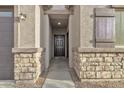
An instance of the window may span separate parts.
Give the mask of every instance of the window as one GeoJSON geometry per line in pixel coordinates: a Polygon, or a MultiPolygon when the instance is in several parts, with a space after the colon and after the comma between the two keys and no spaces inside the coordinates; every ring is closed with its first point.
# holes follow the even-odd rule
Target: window
{"type": "Polygon", "coordinates": [[[119,46],[123,46],[124,44],[124,11],[116,11],[116,45],[119,46]]]}

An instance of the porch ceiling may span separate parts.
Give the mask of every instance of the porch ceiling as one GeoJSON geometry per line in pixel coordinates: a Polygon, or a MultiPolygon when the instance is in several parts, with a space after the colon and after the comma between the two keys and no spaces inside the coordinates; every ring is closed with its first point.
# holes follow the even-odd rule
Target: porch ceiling
{"type": "Polygon", "coordinates": [[[50,16],[49,14],[51,25],[53,28],[67,28],[68,24],[68,21],[69,15],[63,14],[51,14],[50,16]],[[60,25],[58,25],[58,22],[60,22],[60,25]]]}

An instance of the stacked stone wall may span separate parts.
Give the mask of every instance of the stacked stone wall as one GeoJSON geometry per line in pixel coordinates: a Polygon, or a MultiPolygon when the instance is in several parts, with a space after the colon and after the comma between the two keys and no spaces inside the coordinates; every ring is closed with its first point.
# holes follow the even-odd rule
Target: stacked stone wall
{"type": "Polygon", "coordinates": [[[73,50],[73,67],[75,70],[78,76],[81,80],[86,79],[124,79],[124,53],[122,52],[100,52],[102,53],[98,52],[79,52],[75,50],[74,52],[73,50]]]}
{"type": "Polygon", "coordinates": [[[39,87],[36,83],[40,76],[43,71],[44,71],[45,67],[44,60],[45,62],[44,55],[45,55],[44,52],[38,53],[18,53],[18,52],[14,54],[14,75],[16,82],[16,87],[39,87]]]}

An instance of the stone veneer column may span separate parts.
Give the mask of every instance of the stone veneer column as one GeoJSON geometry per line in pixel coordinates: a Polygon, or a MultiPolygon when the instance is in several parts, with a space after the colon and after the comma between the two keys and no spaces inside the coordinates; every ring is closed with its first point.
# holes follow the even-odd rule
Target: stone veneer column
{"type": "Polygon", "coordinates": [[[44,63],[45,65],[44,58],[44,53],[45,53],[44,49],[40,48],[40,38],[41,36],[39,35],[43,34],[40,27],[41,23],[40,21],[41,15],[40,6],[38,5],[30,5],[32,6],[24,5],[19,5],[15,7],[15,12],[14,16],[17,17],[21,14],[20,13],[27,15],[25,20],[19,20],[16,22],[15,23],[15,28],[16,26],[14,33],[14,49],[13,47],[12,51],[14,54],[14,75],[17,87],[40,87],[40,85],[36,83],[39,79],[40,74],[41,74],[44,69],[44,63]]]}
{"type": "Polygon", "coordinates": [[[40,48],[29,48],[31,49],[27,48],[29,49],[23,48],[13,48],[12,52],[14,53],[14,78],[16,82],[16,87],[41,87],[41,85],[37,83],[41,74],[44,70],[44,49],[40,48]]]}

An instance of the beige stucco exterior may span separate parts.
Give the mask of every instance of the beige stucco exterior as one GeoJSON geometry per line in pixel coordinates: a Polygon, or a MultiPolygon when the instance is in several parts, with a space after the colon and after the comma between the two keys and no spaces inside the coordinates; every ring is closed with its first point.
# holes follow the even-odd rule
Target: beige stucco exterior
{"type": "MultiPolygon", "coordinates": [[[[52,51],[50,52],[45,52],[51,54],[46,54],[48,58],[49,62],[51,58],[53,58],[54,50],[53,52],[54,45],[53,47],[48,47],[49,45],[51,43],[49,43],[52,37],[52,34],[56,33],[55,32],[54,30],[53,33],[52,33],[51,28],[49,22],[49,20],[48,15],[44,15],[44,12],[42,6],[26,6],[20,5],[22,6],[15,6],[15,11],[19,13],[17,13],[18,15],[21,11],[22,12],[28,15],[27,16],[26,21],[21,21],[15,25],[15,26],[18,24],[17,29],[18,27],[18,31],[15,31],[15,37],[18,38],[14,41],[18,44],[14,44],[21,48],[41,48],[39,47],[45,48],[47,47],[46,51],[52,51]],[[34,12],[31,12],[32,11],[34,12]]],[[[70,54],[69,53],[70,59],[72,54],[71,52],[71,48],[78,47],[83,47],[81,48],[90,47],[94,47],[94,35],[93,37],[94,31],[94,23],[93,19],[94,15],[94,8],[102,8],[107,6],[74,6],[74,11],[72,15],[70,15],[69,20],[68,26],[69,30],[69,36],[70,54]],[[80,20],[81,19],[83,20],[80,20]]],[[[15,12],[15,16],[17,16],[16,14],[15,12]]],[[[61,33],[60,30],[59,33],[61,33]]]]}
{"type": "Polygon", "coordinates": [[[69,65],[72,66],[72,48],[77,47],[81,46],[80,45],[80,6],[75,6],[73,15],[70,15],[69,20],[69,46],[70,44],[69,49],[69,65]]]}
{"type": "Polygon", "coordinates": [[[76,5],[70,8],[64,9],[67,11],[63,11],[63,9],[60,9],[60,11],[52,9],[50,11],[49,7],[45,8],[44,6],[40,5],[15,5],[14,8],[14,47],[12,47],[12,52],[14,55],[14,73],[15,81],[19,84],[23,84],[24,82],[24,86],[29,86],[29,88],[31,83],[36,84],[36,83],[39,79],[40,74],[44,71],[47,71],[50,65],[50,61],[55,58],[54,53],[54,35],[65,35],[65,55],[64,57],[69,59],[69,64],[68,64],[70,68],[74,68],[77,74],[81,81],[88,79],[123,79],[123,76],[120,72],[119,77],[116,73],[118,72],[111,71],[117,68],[113,68],[116,64],[113,64],[113,67],[108,64],[111,62],[116,62],[118,59],[121,66],[117,64],[119,67],[117,67],[123,71],[123,61],[121,60],[124,56],[124,50],[122,49],[123,50],[116,48],[110,48],[110,51],[105,48],[99,48],[95,47],[95,9],[98,8],[106,9],[123,8],[123,6],[93,5],[76,5]],[[68,16],[66,21],[68,22],[66,28],[53,28],[51,20],[50,14],[55,15],[59,14],[68,16]],[[20,17],[20,13],[22,13],[26,15],[26,16],[25,20],[21,20],[20,17]],[[100,71],[95,69],[101,69],[100,66],[108,67],[107,71],[105,73],[104,69],[100,70],[100,71]],[[67,33],[69,34],[69,48],[67,48],[67,33]],[[101,65],[92,66],[92,62],[99,62],[100,64],[101,65]],[[91,62],[86,66],[81,64],[89,62],[91,62]],[[67,57],[67,49],[69,50],[69,57],[67,57]],[[30,84],[25,83],[29,80],[30,84]],[[106,61],[106,64],[102,63],[106,61]],[[91,59],[87,58],[91,57],[91,59]],[[24,62],[25,64],[22,63],[24,62]]]}
{"type": "Polygon", "coordinates": [[[40,6],[33,6],[35,5],[29,6],[25,6],[21,5],[19,6],[14,6],[14,10],[15,24],[15,39],[16,37],[15,42],[15,47],[25,48],[30,47],[35,48],[33,47],[38,47],[36,48],[40,47],[39,44],[41,43],[37,44],[39,42],[36,42],[39,40],[39,36],[38,36],[40,32],[40,26],[39,28],[40,22],[40,6]],[[20,13],[22,13],[22,12],[26,14],[27,16],[26,20],[28,21],[19,21],[17,18],[20,13]],[[28,35],[28,36],[25,34],[26,32],[28,35]],[[34,38],[36,37],[36,39],[34,38]],[[36,41],[34,40],[38,40],[36,41]]]}

